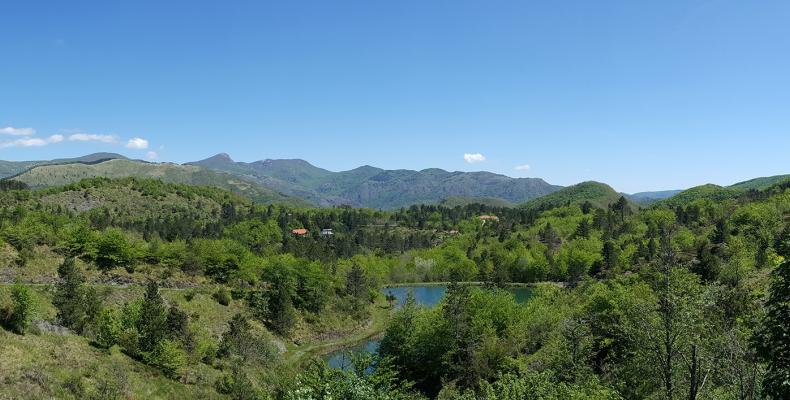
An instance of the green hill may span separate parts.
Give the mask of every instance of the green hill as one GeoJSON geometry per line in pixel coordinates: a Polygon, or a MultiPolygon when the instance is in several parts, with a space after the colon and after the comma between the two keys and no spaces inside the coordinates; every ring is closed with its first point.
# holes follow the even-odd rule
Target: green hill
{"type": "Polygon", "coordinates": [[[667,199],[663,200],[657,203],[673,206],[689,203],[697,200],[704,199],[717,202],[737,197],[742,191],[728,187],[724,187],[712,184],[705,184],[685,190],[667,199]]]}
{"type": "Polygon", "coordinates": [[[299,206],[305,206],[310,205],[303,200],[288,196],[249,180],[231,174],[216,172],[195,166],[166,163],[152,163],[122,159],[113,159],[93,164],[77,163],[36,166],[9,179],[23,182],[32,188],[36,188],[62,186],[88,178],[104,177],[109,178],[124,178],[129,177],[157,179],[167,183],[176,183],[209,186],[225,189],[244,196],[258,203],[286,203],[299,206]]]}
{"type": "Polygon", "coordinates": [[[82,162],[85,163],[90,163],[97,162],[101,160],[116,159],[126,159],[126,157],[116,153],[95,153],[84,156],[72,158],[66,158],[50,160],[28,161],[4,161],[0,160],[0,179],[19,174],[35,166],[42,165],[58,164],[82,162]]]}
{"type": "Polygon", "coordinates": [[[729,188],[741,190],[763,190],[775,185],[786,181],[790,181],[790,174],[785,175],[781,175],[766,177],[761,177],[737,183],[729,186],[729,188]]]}
{"type": "Polygon", "coordinates": [[[657,191],[641,192],[632,194],[628,194],[624,195],[629,199],[639,204],[646,205],[651,204],[658,201],[669,198],[676,195],[683,190],[666,190],[664,191],[657,191]]]}
{"type": "Polygon", "coordinates": [[[563,206],[567,204],[581,204],[587,201],[600,208],[606,208],[609,204],[617,202],[622,195],[609,186],[603,183],[592,181],[587,181],[572,186],[566,187],[557,191],[529,201],[523,204],[522,207],[540,209],[545,209],[563,206]]]}

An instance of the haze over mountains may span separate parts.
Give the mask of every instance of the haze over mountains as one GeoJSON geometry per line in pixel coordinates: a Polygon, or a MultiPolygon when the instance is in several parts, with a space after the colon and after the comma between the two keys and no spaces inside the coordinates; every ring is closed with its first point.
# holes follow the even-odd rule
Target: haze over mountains
{"type": "Polygon", "coordinates": [[[320,168],[300,159],[269,159],[252,162],[236,162],[229,155],[222,153],[203,160],[183,164],[157,163],[129,159],[116,153],[97,153],[81,157],[40,161],[0,161],[0,179],[13,179],[34,187],[58,186],[93,177],[121,178],[125,177],[156,178],[167,182],[214,186],[244,195],[259,203],[286,203],[303,206],[309,205],[328,206],[343,205],[387,209],[405,207],[415,204],[443,204],[451,206],[477,202],[490,205],[540,207],[562,203],[590,201],[601,207],[616,201],[622,194],[634,203],[645,204],[668,199],[711,197],[718,199],[735,196],[744,190],[765,188],[783,180],[790,179],[790,175],[757,178],[725,187],[714,185],[702,185],[685,191],[673,190],[627,194],[618,193],[608,185],[597,182],[587,182],[565,187],[550,184],[539,178],[515,178],[488,172],[451,172],[440,169],[410,170],[386,170],[366,165],[347,171],[335,172],[320,168]]]}

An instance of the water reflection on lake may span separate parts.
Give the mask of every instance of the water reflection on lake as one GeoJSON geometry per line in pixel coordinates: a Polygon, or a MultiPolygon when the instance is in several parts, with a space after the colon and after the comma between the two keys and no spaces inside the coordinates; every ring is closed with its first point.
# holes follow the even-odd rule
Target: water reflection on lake
{"type": "MultiPolygon", "coordinates": [[[[447,290],[446,286],[435,286],[408,286],[387,288],[383,288],[382,291],[385,295],[390,294],[394,295],[396,299],[396,307],[400,307],[404,304],[409,293],[412,294],[417,304],[429,307],[432,307],[440,302],[447,290]]],[[[351,358],[349,353],[364,352],[377,352],[380,343],[380,339],[370,339],[370,340],[360,343],[352,347],[341,349],[328,354],[324,357],[330,367],[346,369],[350,368],[351,364],[351,358]]],[[[515,298],[518,303],[526,303],[531,296],[532,289],[525,287],[513,287],[505,289],[514,294],[515,298]]]]}

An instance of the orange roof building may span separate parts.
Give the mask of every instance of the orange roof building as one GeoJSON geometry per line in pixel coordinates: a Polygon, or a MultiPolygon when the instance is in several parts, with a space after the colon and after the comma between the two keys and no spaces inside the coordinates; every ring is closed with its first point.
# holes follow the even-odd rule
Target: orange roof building
{"type": "Polygon", "coordinates": [[[302,236],[307,235],[309,231],[308,230],[303,228],[298,228],[300,229],[293,229],[291,232],[292,234],[302,236]]]}

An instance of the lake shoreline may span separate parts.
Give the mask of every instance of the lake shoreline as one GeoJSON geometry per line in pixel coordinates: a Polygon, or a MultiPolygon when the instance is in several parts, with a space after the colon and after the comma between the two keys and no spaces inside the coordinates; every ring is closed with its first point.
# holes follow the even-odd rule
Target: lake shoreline
{"type": "MultiPolygon", "coordinates": [[[[445,281],[439,281],[435,282],[415,282],[393,283],[389,283],[382,285],[382,289],[390,288],[409,287],[419,287],[423,286],[425,287],[448,286],[453,282],[445,281]]],[[[565,282],[561,282],[543,281],[544,282],[524,283],[511,282],[503,284],[505,288],[536,288],[543,285],[553,285],[563,287],[567,285],[565,282]]],[[[455,282],[461,285],[470,286],[484,286],[487,282],[477,281],[464,281],[462,282],[455,282]]]]}
{"type": "MultiPolygon", "coordinates": [[[[406,292],[412,293],[417,303],[423,306],[431,307],[439,303],[443,297],[450,282],[430,282],[426,283],[405,283],[383,285],[381,289],[383,292],[395,295],[400,306],[407,297],[406,292]]],[[[371,342],[379,340],[383,337],[387,322],[392,316],[392,312],[398,307],[393,307],[385,318],[379,332],[373,329],[368,329],[365,336],[357,335],[358,340],[345,340],[339,341],[330,346],[322,346],[313,350],[313,355],[323,357],[332,368],[337,367],[337,356],[341,357],[345,360],[345,352],[352,351],[360,346],[365,347],[371,342]]],[[[517,302],[526,302],[530,295],[524,296],[517,293],[522,292],[531,293],[534,289],[544,283],[517,283],[507,285],[501,289],[510,291],[515,295],[517,302]]],[[[483,286],[485,282],[458,282],[462,285],[477,287],[483,286]]]]}

